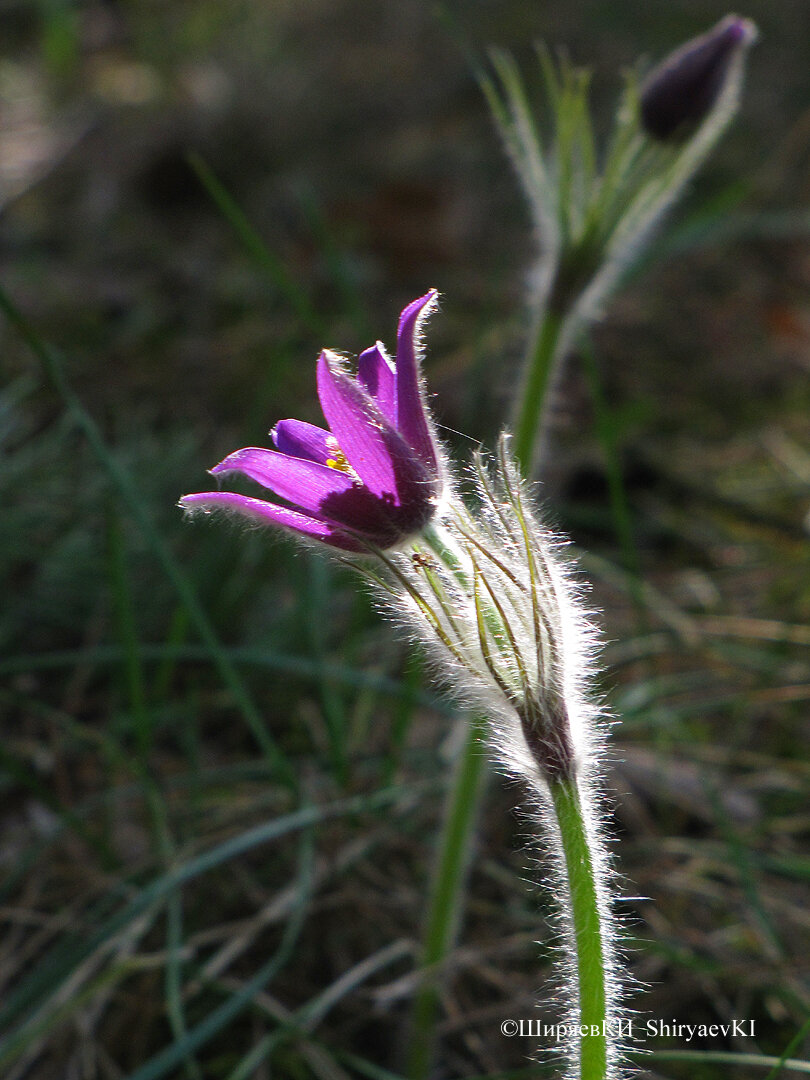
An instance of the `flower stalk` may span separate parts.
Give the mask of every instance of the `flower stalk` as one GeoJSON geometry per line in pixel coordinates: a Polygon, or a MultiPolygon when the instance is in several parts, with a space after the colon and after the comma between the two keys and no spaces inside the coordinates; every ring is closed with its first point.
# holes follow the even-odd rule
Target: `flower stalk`
{"type": "Polygon", "coordinates": [[[540,433],[548,430],[547,412],[550,407],[555,377],[560,371],[565,353],[560,346],[567,343],[563,330],[563,318],[555,311],[549,309],[541,320],[534,346],[527,362],[523,390],[515,397],[514,437],[514,456],[521,470],[525,475],[529,475],[536,455],[535,449],[540,433]]]}
{"type": "Polygon", "coordinates": [[[610,970],[613,961],[608,949],[609,930],[603,915],[605,900],[600,894],[594,839],[588,835],[587,819],[580,790],[575,779],[564,778],[550,781],[549,788],[556,816],[565,863],[567,882],[567,899],[571,917],[571,932],[576,960],[578,997],[576,1024],[580,1029],[576,1037],[578,1041],[578,1075],[581,1080],[601,1080],[609,1075],[609,1067],[614,1064],[618,1050],[610,1044],[609,1024],[616,1021],[609,1008],[611,995],[610,970]]]}

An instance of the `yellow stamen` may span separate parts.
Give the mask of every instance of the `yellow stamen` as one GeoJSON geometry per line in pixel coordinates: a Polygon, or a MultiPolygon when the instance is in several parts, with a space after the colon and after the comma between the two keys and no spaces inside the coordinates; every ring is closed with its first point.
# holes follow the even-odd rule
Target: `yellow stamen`
{"type": "Polygon", "coordinates": [[[352,473],[353,471],[340,447],[334,437],[331,437],[326,441],[332,456],[326,460],[326,465],[329,467],[345,473],[352,473]]]}

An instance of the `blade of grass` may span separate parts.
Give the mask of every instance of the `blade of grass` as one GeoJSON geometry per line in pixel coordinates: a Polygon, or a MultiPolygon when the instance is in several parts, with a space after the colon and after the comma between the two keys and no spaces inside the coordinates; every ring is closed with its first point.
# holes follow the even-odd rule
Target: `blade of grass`
{"type": "Polygon", "coordinates": [[[129,473],[110,451],[98,426],[68,382],[60,356],[42,340],[12,301],[4,289],[0,286],[0,308],[42,366],[48,378],[76,426],[81,430],[112,485],[140,530],[165,574],[173,586],[228,689],[232,694],[247,725],[261,750],[274,765],[279,777],[293,789],[296,785],[296,777],[289,763],[272,738],[247,688],[223,647],[200,601],[195,588],[152,520],[129,473]]]}
{"type": "MultiPolygon", "coordinates": [[[[155,700],[162,701],[166,699],[177,664],[173,656],[167,654],[153,678],[152,685],[155,700]]],[[[174,610],[169,627],[166,643],[170,646],[181,646],[185,643],[189,626],[189,619],[187,609],[180,604],[174,610]]]]}
{"type": "MultiPolygon", "coordinates": [[[[697,1064],[710,1064],[735,1065],[760,1069],[772,1069],[765,1080],[773,1080],[780,1070],[785,1069],[805,1074],[810,1074],[810,1061],[806,1061],[755,1054],[714,1051],[672,1051],[644,1052],[644,1060],[693,1062],[697,1064]]],[[[630,1049],[629,1053],[635,1055],[643,1052],[630,1049]]]]}
{"type": "MultiPolygon", "coordinates": [[[[255,1044],[249,1052],[242,1059],[234,1070],[228,1074],[227,1080],[247,1080],[260,1074],[258,1070],[275,1049],[291,1036],[286,1029],[280,1028],[269,1034],[255,1044]]],[[[338,1064],[330,1052],[324,1051],[321,1046],[313,1041],[307,1041],[300,1046],[299,1052],[307,1072],[302,1074],[315,1080],[352,1080],[338,1064]]]]}
{"type": "Polygon", "coordinates": [[[346,253],[340,249],[326,219],[322,208],[311,192],[303,192],[298,201],[314,239],[318,246],[341,299],[341,311],[348,316],[356,332],[364,341],[371,338],[370,327],[363,296],[347,267],[346,253]]]}
{"type": "Polygon", "coordinates": [[[254,1069],[271,1054],[282,1043],[311,1033],[334,1006],[344,999],[346,995],[377,972],[411,952],[410,942],[395,941],[357,964],[283,1021],[280,1027],[259,1042],[233,1073],[229,1075],[228,1080],[245,1080],[254,1073],[250,1070],[254,1069]]]}
{"type": "Polygon", "coordinates": [[[109,584],[116,616],[115,620],[122,653],[124,682],[129,700],[129,705],[135,728],[135,740],[142,773],[148,774],[148,760],[152,743],[152,722],[147,706],[145,689],[134,610],[131,585],[127,572],[125,545],[119,515],[111,503],[106,510],[109,584]]]}
{"type": "Polygon", "coordinates": [[[325,326],[319,315],[305,294],[289,274],[284,264],[260,237],[236,202],[199,153],[191,152],[187,156],[187,161],[204,188],[233,230],[242,245],[263,272],[289,303],[303,326],[320,338],[324,336],[325,326]]]}
{"type": "Polygon", "coordinates": [[[407,744],[407,738],[415,713],[416,707],[419,703],[420,692],[424,676],[424,661],[419,653],[413,651],[409,656],[401,684],[402,692],[393,719],[390,748],[386,758],[383,782],[391,784],[400,765],[404,749],[407,744]]]}
{"type": "Polygon", "coordinates": [[[759,861],[762,868],[772,873],[794,880],[810,882],[810,859],[804,858],[798,855],[792,856],[778,856],[762,855],[759,861]]]}
{"type": "Polygon", "coordinates": [[[329,1012],[353,990],[379,971],[408,955],[412,952],[412,943],[406,939],[393,942],[367,957],[345,972],[319,994],[308,1002],[297,1011],[296,1018],[297,1024],[309,1032],[313,1031],[324,1019],[329,1012]]]}
{"type": "MultiPolygon", "coordinates": [[[[183,944],[183,912],[181,891],[177,890],[169,897],[167,905],[167,958],[164,981],[164,991],[166,1002],[166,1012],[176,1044],[187,1040],[189,1031],[184,1009],[182,972],[183,966],[182,954],[183,944]]],[[[203,1080],[203,1074],[198,1061],[194,1056],[195,1047],[191,1047],[182,1060],[187,1074],[193,1080],[203,1080]]]]}
{"type": "MultiPolygon", "coordinates": [[[[766,1080],[775,1080],[784,1069],[794,1067],[796,1063],[789,1058],[789,1055],[801,1045],[810,1031],[810,1017],[808,1017],[788,1044],[782,1055],[766,1078],[766,1080]]],[[[806,1070],[810,1074],[810,1062],[805,1062],[806,1070]]]]}
{"type": "Polygon", "coordinates": [[[349,756],[347,750],[347,735],[348,725],[345,705],[339,692],[331,681],[323,676],[323,671],[327,649],[326,631],[329,625],[329,612],[332,601],[331,566],[314,552],[309,557],[309,572],[307,576],[305,616],[310,648],[318,671],[318,686],[323,718],[326,728],[331,769],[338,784],[345,789],[349,782],[349,756]]]}
{"type": "Polygon", "coordinates": [[[704,773],[704,788],[713,806],[716,821],[725,840],[728,852],[728,862],[736,868],[740,886],[747,900],[754,922],[759,928],[765,945],[773,958],[785,960],[785,949],[773,921],[766,908],[761,895],[758,871],[755,855],[743,841],[731,818],[715,782],[708,773],[704,773]]]}
{"type": "Polygon", "coordinates": [[[352,1069],[360,1076],[365,1077],[369,1080],[405,1080],[404,1076],[377,1065],[353,1054],[347,1053],[341,1053],[338,1058],[352,1069]]]}
{"type": "MultiPolygon", "coordinates": [[[[30,1073],[29,1066],[38,1058],[48,1043],[49,1036],[62,1024],[88,1007],[98,1005],[99,999],[109,995],[126,978],[140,967],[130,959],[108,962],[98,971],[98,958],[91,957],[54,996],[50,1009],[38,1009],[31,1015],[24,1031],[9,1038],[10,1052],[2,1056],[3,1076],[19,1078],[30,1073]],[[13,1073],[8,1073],[5,1066],[15,1062],[19,1065],[13,1073]]],[[[113,944],[120,956],[131,952],[135,946],[151,929],[157,914],[156,910],[143,916],[128,928],[113,944]]]]}
{"type": "MultiPolygon", "coordinates": [[[[167,870],[171,871],[175,856],[164,799],[150,767],[153,733],[152,719],[147,704],[144,676],[139,653],[139,645],[130,576],[127,571],[125,540],[116,508],[112,504],[107,511],[110,583],[117,617],[116,621],[124,655],[124,675],[129,697],[129,707],[134,720],[137,753],[136,759],[150,813],[155,840],[167,870]]],[[[164,982],[167,1018],[176,1041],[181,1040],[187,1033],[182,991],[182,894],[179,888],[170,894],[167,901],[167,958],[164,982]]],[[[191,1080],[202,1080],[202,1071],[193,1055],[184,1058],[185,1073],[191,1080]]]]}

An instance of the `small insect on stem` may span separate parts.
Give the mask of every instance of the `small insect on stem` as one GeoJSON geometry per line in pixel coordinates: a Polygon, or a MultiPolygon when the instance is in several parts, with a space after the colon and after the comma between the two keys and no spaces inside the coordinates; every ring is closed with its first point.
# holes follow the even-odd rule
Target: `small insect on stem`
{"type": "Polygon", "coordinates": [[[417,551],[411,552],[411,559],[414,566],[423,569],[436,569],[436,562],[433,556],[428,553],[417,551]]]}

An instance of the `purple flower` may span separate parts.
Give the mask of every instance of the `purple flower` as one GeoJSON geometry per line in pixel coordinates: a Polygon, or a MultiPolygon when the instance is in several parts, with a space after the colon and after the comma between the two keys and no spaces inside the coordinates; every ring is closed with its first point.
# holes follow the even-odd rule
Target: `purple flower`
{"type": "Polygon", "coordinates": [[[343,550],[366,551],[371,544],[386,549],[421,531],[434,516],[444,487],[440,454],[426,406],[419,370],[419,343],[422,323],[437,304],[437,290],[432,290],[403,309],[399,322],[395,363],[389,359],[381,342],[359,355],[357,377],[347,374],[339,357],[324,349],[317,363],[317,390],[329,431],[295,419],[281,420],[270,433],[275,449],[247,448],[233,452],[210,471],[216,477],[237,471],[253,479],[289,505],[223,491],[189,494],[179,502],[186,511],[229,510],[260,524],[275,525],[343,550]]]}
{"type": "Polygon", "coordinates": [[[641,93],[641,124],[650,136],[661,140],[666,140],[697,124],[706,117],[720,96],[735,58],[756,39],[756,28],[752,22],[736,15],[728,15],[708,32],[687,42],[668,57],[648,76],[641,93]]]}

